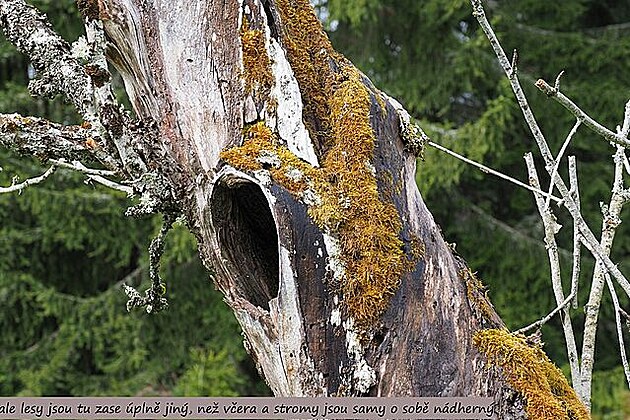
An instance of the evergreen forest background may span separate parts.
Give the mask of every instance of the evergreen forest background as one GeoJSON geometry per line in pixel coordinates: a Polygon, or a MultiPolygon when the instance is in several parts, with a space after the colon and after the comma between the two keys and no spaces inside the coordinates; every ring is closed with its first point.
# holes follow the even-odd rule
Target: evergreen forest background
{"type": "MultiPolygon", "coordinates": [[[[181,225],[169,234],[162,269],[168,288],[170,310],[153,317],[141,312],[127,313],[120,283],[147,284],[147,248],[161,221],[159,217],[137,220],[123,217],[129,201],[125,196],[96,185],[85,185],[83,176],[60,170],[51,179],[20,194],[0,194],[0,396],[156,395],[205,396],[263,395],[269,394],[244,350],[238,325],[198,260],[194,238],[181,225]]],[[[527,179],[523,156],[534,144],[486,39],[471,16],[469,0],[313,0],[335,47],[353,61],[380,88],[397,99],[418,119],[433,141],[522,180],[527,179]]],[[[563,91],[599,122],[613,128],[621,122],[625,102],[630,98],[630,3],[624,0],[506,0],[488,2],[487,10],[506,51],[518,48],[520,74],[531,104],[553,150],[557,151],[573,123],[573,117],[532,86],[539,76],[551,81],[563,69],[563,91]]],[[[530,193],[483,173],[431,148],[418,167],[417,180],[424,198],[446,236],[486,284],[493,303],[510,328],[518,328],[539,318],[554,308],[542,228],[530,193]]],[[[619,359],[613,312],[607,295],[598,332],[593,398],[594,418],[621,419],[630,417],[630,397],[619,359]]],[[[26,89],[31,72],[28,61],[1,37],[0,48],[0,112],[43,116],[62,123],[80,123],[77,114],[59,99],[48,101],[31,98],[26,89]]],[[[569,153],[577,155],[584,214],[595,231],[601,224],[599,202],[609,200],[614,149],[583,128],[573,140],[569,153]]],[[[82,34],[82,24],[73,0],[31,0],[33,4],[46,12],[58,31],[72,41],[82,34]]],[[[0,185],[9,185],[14,174],[23,179],[43,172],[41,164],[0,149],[0,185]]],[[[542,329],[546,353],[568,373],[564,342],[557,319],[542,329]]],[[[621,223],[612,256],[623,271],[629,272],[630,225],[621,223]]],[[[560,231],[560,246],[570,247],[571,229],[560,231]]],[[[581,273],[585,282],[591,277],[593,262],[587,259],[581,273]]],[[[588,287],[583,283],[578,297],[582,306],[588,297],[588,287]]],[[[579,333],[584,310],[572,312],[579,333]]],[[[566,267],[570,267],[570,252],[561,251],[566,267]]]]}

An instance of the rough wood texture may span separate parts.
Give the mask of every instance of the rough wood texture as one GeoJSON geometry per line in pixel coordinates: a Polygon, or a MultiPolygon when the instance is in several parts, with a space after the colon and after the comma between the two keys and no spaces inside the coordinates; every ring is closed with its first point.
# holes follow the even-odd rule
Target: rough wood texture
{"type": "MultiPolygon", "coordinates": [[[[424,244],[424,254],[403,277],[387,311],[373,327],[360,329],[351,323],[329,256],[339,253],[334,240],[307,215],[307,206],[263,173],[250,173],[227,166],[219,159],[219,152],[242,142],[243,122],[265,120],[277,127],[283,144],[300,141],[291,148],[313,164],[325,154],[324,138],[310,137],[302,122],[303,99],[292,92],[307,92],[308,88],[299,84],[291,69],[278,5],[268,2],[264,7],[257,1],[202,2],[184,8],[180,3],[111,0],[104,3],[105,28],[114,44],[112,58],[124,77],[137,114],[154,120],[160,128],[160,141],[169,145],[178,163],[195,182],[185,204],[187,219],[199,222],[194,228],[204,261],[217,272],[217,283],[243,327],[247,346],[272,390],[279,395],[497,395],[497,388],[483,368],[483,360],[470,343],[473,332],[485,325],[503,325],[494,314],[489,320],[467,298],[466,267],[451,254],[414,184],[415,157],[404,151],[396,108],[383,100],[366,78],[362,78],[372,95],[370,121],[375,133],[374,165],[380,195],[395,204],[403,225],[399,235],[409,255],[415,239],[424,244]],[[250,27],[265,33],[276,84],[277,115],[272,119],[262,99],[243,90],[241,31],[244,14],[250,27]]],[[[315,126],[316,115],[312,112],[303,119],[315,126]]],[[[339,58],[331,56],[331,68],[339,58]]]]}

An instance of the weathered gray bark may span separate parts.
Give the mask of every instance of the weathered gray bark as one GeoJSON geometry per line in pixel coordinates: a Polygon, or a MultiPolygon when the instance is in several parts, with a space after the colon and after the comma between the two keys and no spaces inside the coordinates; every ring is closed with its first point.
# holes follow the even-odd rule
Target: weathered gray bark
{"type": "MultiPolygon", "coordinates": [[[[244,143],[244,128],[261,121],[275,133],[277,145],[316,169],[322,166],[329,146],[317,101],[309,96],[313,89],[295,68],[296,59],[287,20],[303,18],[307,1],[237,0],[214,1],[88,0],[78,2],[89,24],[101,20],[108,37],[107,56],[122,75],[137,117],[135,122],[105,106],[112,98],[76,100],[94,103],[83,110],[91,119],[98,147],[90,148],[75,140],[77,151],[104,163],[127,180],[144,180],[132,185],[156,204],[145,211],[183,212],[198,241],[200,254],[242,327],[247,348],[275,395],[310,396],[326,395],[419,396],[497,396],[503,418],[523,417],[522,400],[511,396],[498,372],[485,370],[484,359],[471,344],[474,331],[503,325],[464,264],[445,243],[415,184],[416,156],[409,152],[411,138],[398,104],[375,89],[364,75],[358,79],[369,96],[369,122],[374,134],[373,158],[366,164],[374,172],[380,200],[395,206],[401,231],[395,232],[408,263],[384,312],[369,322],[357,322],[344,297],[344,251],[335,230],[314,221],[308,211],[312,203],[306,194],[293,193],[269,173],[276,163],[264,166],[259,171],[233,166],[220,157],[221,152],[244,143]],[[247,88],[243,52],[243,28],[262,34],[272,76],[271,83],[254,74],[253,88],[247,88]],[[417,242],[422,243],[423,253],[417,254],[417,242]],[[159,178],[159,189],[150,183],[159,178]]],[[[326,63],[325,73],[354,72],[343,58],[322,48],[323,60],[311,51],[306,56],[326,63]]],[[[3,144],[18,148],[29,134],[3,138],[3,144]]],[[[20,1],[10,0],[4,6],[19,7],[20,1]]],[[[303,30],[313,31],[306,21],[303,30]]]]}

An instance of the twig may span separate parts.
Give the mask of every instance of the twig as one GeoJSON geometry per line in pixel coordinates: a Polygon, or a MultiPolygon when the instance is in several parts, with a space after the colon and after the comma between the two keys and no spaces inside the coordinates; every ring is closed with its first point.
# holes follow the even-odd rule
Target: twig
{"type": "Polygon", "coordinates": [[[432,141],[427,141],[426,144],[439,150],[480,169],[482,172],[491,174],[529,190],[543,195],[549,200],[553,200],[559,203],[563,200],[555,196],[538,188],[535,188],[516,179],[510,176],[497,171],[482,164],[472,160],[432,141]]]}
{"type": "Polygon", "coordinates": [[[605,276],[608,288],[611,294],[615,311],[615,316],[621,359],[624,371],[629,388],[630,388],[630,369],[627,358],[623,336],[623,332],[621,324],[621,320],[620,315],[622,310],[619,303],[618,298],[609,274],[606,274],[605,276]]]}
{"type": "Polygon", "coordinates": [[[514,334],[524,334],[529,331],[535,328],[538,328],[550,321],[557,313],[565,308],[571,302],[575,295],[572,292],[565,300],[552,311],[547,315],[539,320],[529,325],[518,330],[514,331],[514,334]]]}
{"type": "MultiPolygon", "coordinates": [[[[43,174],[36,177],[30,178],[18,184],[14,182],[8,187],[0,187],[0,194],[5,193],[9,193],[17,191],[20,193],[26,188],[32,185],[39,184],[45,180],[56,170],[56,166],[52,165],[49,169],[44,172],[43,174]]],[[[13,179],[16,181],[16,178],[13,179]]]]}
{"type": "Polygon", "coordinates": [[[626,147],[630,146],[630,140],[622,135],[615,133],[597,122],[589,116],[567,97],[561,92],[547,83],[543,79],[539,79],[535,84],[536,87],[548,96],[553,98],[574,115],[577,119],[585,124],[585,125],[608,141],[626,147]]]}
{"type": "MultiPolygon", "coordinates": [[[[554,167],[550,175],[551,179],[548,191],[547,199],[545,205],[547,208],[550,204],[550,197],[553,192],[554,186],[554,177],[559,176],[558,172],[560,163],[568,145],[580,126],[581,123],[578,119],[575,124],[567,136],[558,154],[555,159],[554,167]]],[[[558,77],[557,82],[559,85],[559,78],[562,73],[558,77]]]]}
{"type": "Polygon", "coordinates": [[[565,71],[563,69],[557,76],[555,80],[554,87],[556,91],[559,91],[560,89],[560,80],[562,76],[563,76],[565,71]]]}
{"type": "MultiPolygon", "coordinates": [[[[553,213],[549,207],[545,205],[542,194],[534,193],[535,200],[545,229],[545,242],[547,246],[548,254],[550,264],[552,287],[558,309],[563,311],[562,323],[568,357],[571,369],[572,380],[575,385],[579,383],[580,374],[576,341],[567,304],[573,299],[573,295],[565,299],[564,293],[562,289],[561,272],[558,250],[555,237],[560,228],[553,213]]],[[[539,188],[540,184],[537,172],[534,163],[533,157],[531,153],[527,153],[525,157],[530,183],[534,188],[539,188]]]]}
{"type": "MultiPolygon", "coordinates": [[[[578,307],[578,287],[581,268],[581,235],[578,228],[574,224],[573,229],[573,259],[571,283],[571,294],[573,297],[572,308],[575,309],[578,307]]],[[[570,191],[576,204],[580,211],[580,205],[579,186],[578,182],[575,156],[569,156],[568,160],[570,187],[570,191]]]]}
{"type": "Polygon", "coordinates": [[[94,181],[108,188],[123,192],[129,197],[134,197],[134,191],[132,187],[127,186],[120,184],[98,175],[88,175],[86,182],[87,181],[94,181]]]}
{"type": "Polygon", "coordinates": [[[110,176],[115,176],[116,172],[108,170],[100,169],[87,168],[79,161],[68,162],[63,159],[50,159],[50,162],[57,166],[81,172],[87,175],[110,176]]]}
{"type": "Polygon", "coordinates": [[[66,164],[66,168],[67,167],[86,174],[88,181],[94,181],[112,189],[124,192],[126,193],[128,197],[132,197],[134,195],[134,191],[132,187],[126,186],[115,182],[108,179],[103,176],[103,174],[113,175],[114,173],[111,171],[104,171],[87,168],[80,162],[76,161],[71,164],[66,164]]]}
{"type": "MultiPolygon", "coordinates": [[[[585,317],[582,352],[581,372],[582,378],[582,389],[590,394],[590,389],[593,369],[598,319],[605,281],[605,274],[610,271],[603,260],[598,258],[594,269],[591,288],[588,301],[585,307],[585,317]]],[[[621,221],[619,217],[622,207],[626,200],[622,194],[624,149],[619,145],[614,157],[615,171],[610,204],[603,207],[603,217],[600,247],[608,259],[617,227],[621,221]]]]}

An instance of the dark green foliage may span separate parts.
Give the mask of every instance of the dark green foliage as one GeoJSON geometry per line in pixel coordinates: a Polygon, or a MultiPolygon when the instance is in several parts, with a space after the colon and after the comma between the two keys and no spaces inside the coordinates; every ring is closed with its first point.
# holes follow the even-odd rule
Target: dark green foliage
{"type": "MultiPolygon", "coordinates": [[[[22,194],[0,194],[0,379],[0,395],[95,395],[257,395],[267,393],[243,348],[238,325],[198,260],[195,239],[179,224],[168,234],[161,275],[167,283],[170,309],[154,317],[139,311],[128,314],[125,309],[126,297],[121,287],[123,281],[142,291],[149,286],[147,250],[152,237],[159,231],[161,217],[136,220],[124,217],[125,210],[132,202],[123,195],[99,186],[85,184],[82,175],[60,170],[42,184],[24,190],[22,194]]],[[[43,116],[55,121],[73,124],[81,121],[73,110],[58,97],[52,102],[30,98],[26,88],[28,78],[27,61],[3,40],[0,44],[0,112],[43,116]]],[[[73,1],[33,1],[48,13],[56,28],[71,42],[81,34],[82,27],[73,1]]],[[[43,173],[47,165],[0,149],[0,186],[10,185],[13,175],[23,179],[43,173]]]]}
{"type": "MultiPolygon", "coordinates": [[[[334,44],[389,94],[396,97],[411,111],[435,142],[527,182],[523,153],[537,148],[489,44],[471,13],[469,0],[438,1],[392,0],[320,0],[319,7],[334,44]]],[[[560,70],[566,70],[560,89],[594,118],[612,129],[622,120],[624,103],[630,98],[630,28],[630,3],[619,1],[571,0],[552,2],[537,0],[513,0],[483,3],[508,56],[517,47],[519,73],[531,105],[554,153],[558,151],[576,119],[532,85],[539,77],[553,83],[560,70]]],[[[554,308],[546,252],[542,241],[543,233],[531,193],[485,174],[430,147],[425,152],[426,161],[419,164],[417,179],[428,205],[443,228],[447,240],[457,243],[457,249],[490,288],[490,295],[499,313],[512,329],[534,322],[554,308]]],[[[601,218],[598,202],[610,200],[613,148],[582,126],[566,154],[577,155],[583,213],[596,233],[600,230],[601,218]]],[[[630,395],[600,371],[594,380],[594,414],[629,413],[627,403],[630,395]],[[605,393],[614,387],[614,401],[605,393]]],[[[612,369],[620,364],[610,298],[606,295],[598,337],[597,369],[612,369]]],[[[559,365],[566,362],[566,350],[558,321],[542,329],[547,352],[559,365]]],[[[612,257],[626,272],[630,241],[628,222],[619,227],[612,257]]],[[[584,263],[579,301],[582,306],[587,301],[593,264],[588,258],[584,263]]],[[[565,227],[559,235],[560,247],[571,249],[571,220],[564,213],[559,220],[565,227]]],[[[571,255],[563,251],[564,281],[569,282],[571,255]]],[[[572,311],[579,335],[584,312],[572,311]]],[[[537,158],[544,188],[549,185],[541,160],[537,158]]],[[[621,219],[628,219],[627,208],[621,219]]]]}
{"type": "MultiPolygon", "coordinates": [[[[238,395],[264,392],[257,380],[241,342],[238,325],[194,255],[195,241],[180,224],[168,236],[162,274],[168,283],[169,310],[157,316],[150,316],[143,312],[126,313],[125,308],[126,297],[120,288],[123,281],[142,290],[148,286],[147,247],[152,236],[159,228],[159,219],[133,220],[122,216],[129,200],[104,189],[84,185],[75,174],[59,173],[50,181],[17,194],[0,196],[0,327],[0,395],[129,395],[184,394],[189,391],[197,395],[238,395]],[[205,385],[200,387],[194,372],[204,372],[205,385]]],[[[5,164],[0,180],[4,186],[9,183],[8,176],[18,169],[5,164]]],[[[7,155],[3,162],[14,163],[7,155]]]]}
{"type": "MultiPolygon", "coordinates": [[[[3,350],[0,360],[0,394],[5,395],[154,395],[163,394],[194,395],[239,395],[259,392],[255,385],[244,380],[251,372],[245,372],[247,356],[238,337],[238,326],[218,294],[214,292],[201,265],[191,262],[169,270],[164,275],[170,279],[169,294],[172,304],[169,310],[159,316],[151,316],[142,312],[126,313],[124,309],[125,299],[118,282],[111,284],[109,289],[92,297],[81,297],[61,292],[26,275],[3,277],[0,283],[0,295],[2,299],[1,326],[4,332],[0,344],[3,350]],[[196,373],[205,370],[205,385],[200,387],[196,373]]],[[[129,283],[137,286],[139,278],[147,275],[138,269],[139,275],[126,279],[129,283]]]]}

